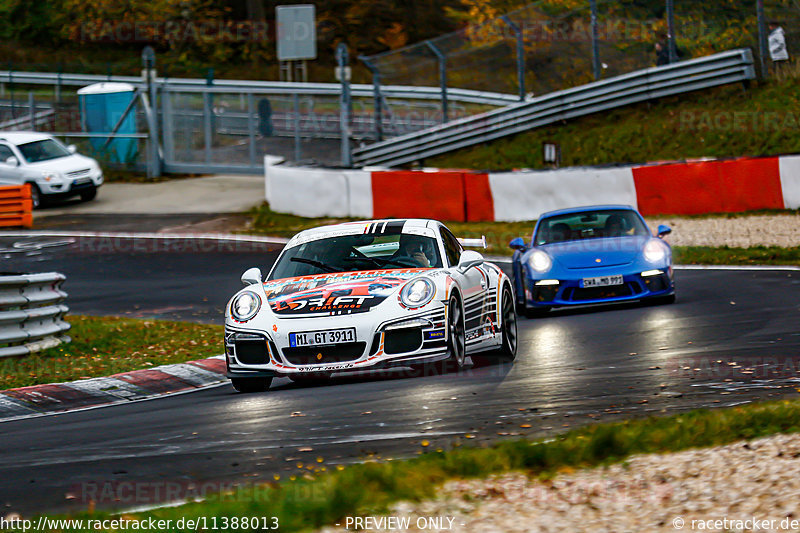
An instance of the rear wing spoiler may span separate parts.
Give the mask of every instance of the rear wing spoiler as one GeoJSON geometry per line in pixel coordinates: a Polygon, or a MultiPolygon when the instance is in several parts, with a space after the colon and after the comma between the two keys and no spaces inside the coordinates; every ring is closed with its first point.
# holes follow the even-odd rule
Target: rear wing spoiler
{"type": "Polygon", "coordinates": [[[462,246],[470,248],[478,248],[487,249],[486,238],[483,234],[480,238],[458,238],[458,240],[462,246]]]}

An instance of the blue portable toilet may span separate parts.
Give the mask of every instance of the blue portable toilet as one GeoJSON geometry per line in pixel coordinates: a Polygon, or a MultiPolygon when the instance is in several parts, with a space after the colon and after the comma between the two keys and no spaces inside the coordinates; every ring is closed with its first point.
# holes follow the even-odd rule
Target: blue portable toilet
{"type": "MultiPolygon", "coordinates": [[[[111,132],[127,109],[135,95],[135,87],[127,83],[104,82],[91,85],[78,90],[81,118],[84,131],[91,133],[104,133],[111,132]]],[[[113,138],[106,150],[102,149],[107,140],[107,137],[90,138],[90,142],[96,153],[106,156],[110,162],[123,163],[132,163],[136,159],[138,148],[137,139],[129,138],[113,138]]],[[[125,118],[117,132],[121,134],[133,134],[137,132],[135,110],[135,106],[125,118]]]]}

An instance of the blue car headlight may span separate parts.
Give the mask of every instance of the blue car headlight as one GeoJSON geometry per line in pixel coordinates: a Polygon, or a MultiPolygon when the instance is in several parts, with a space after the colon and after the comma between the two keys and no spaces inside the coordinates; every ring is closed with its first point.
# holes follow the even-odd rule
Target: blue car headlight
{"type": "Polygon", "coordinates": [[[659,239],[651,239],[646,244],[643,251],[644,258],[649,262],[656,263],[663,261],[666,257],[667,253],[666,247],[659,239]]]}
{"type": "Polygon", "coordinates": [[[535,250],[529,257],[527,262],[531,269],[539,273],[543,273],[549,271],[551,268],[553,263],[551,257],[546,253],[540,250],[535,250]]]}
{"type": "Polygon", "coordinates": [[[401,302],[406,306],[412,308],[416,308],[424,306],[433,299],[435,292],[435,285],[429,278],[421,277],[411,281],[404,286],[400,294],[401,302]]]}
{"type": "Polygon", "coordinates": [[[261,306],[261,299],[257,294],[251,291],[244,291],[233,299],[230,310],[233,318],[242,322],[249,320],[257,314],[261,306]]]}

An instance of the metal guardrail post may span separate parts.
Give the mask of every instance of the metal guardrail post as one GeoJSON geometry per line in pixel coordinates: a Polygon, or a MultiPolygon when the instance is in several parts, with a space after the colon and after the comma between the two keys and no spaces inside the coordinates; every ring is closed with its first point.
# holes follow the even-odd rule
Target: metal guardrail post
{"type": "Polygon", "coordinates": [[[383,112],[382,108],[383,100],[381,93],[380,82],[380,73],[376,65],[365,56],[359,56],[359,58],[372,73],[373,84],[373,88],[375,131],[377,141],[383,141],[383,112]]]}
{"type": "Polygon", "coordinates": [[[674,12],[674,0],[666,0],[666,10],[668,33],[668,55],[670,64],[674,63],[678,60],[675,31],[674,12]]]}
{"type": "Polygon", "coordinates": [[[255,114],[256,116],[254,95],[250,92],[247,96],[247,101],[248,115],[247,119],[249,147],[249,158],[251,166],[257,166],[256,155],[256,121],[255,114]]]}
{"type": "Polygon", "coordinates": [[[295,162],[300,161],[302,157],[301,150],[300,125],[300,114],[299,95],[295,93],[293,96],[293,127],[294,149],[294,156],[295,162]]]}
{"type": "Polygon", "coordinates": [[[449,119],[448,114],[448,98],[447,89],[446,66],[446,59],[444,55],[431,41],[425,41],[425,43],[436,56],[439,64],[439,73],[441,92],[442,118],[442,123],[446,123],[449,119]]]}
{"type": "Polygon", "coordinates": [[[164,151],[164,159],[165,163],[171,163],[175,161],[174,119],[172,104],[173,94],[166,89],[166,86],[162,86],[161,96],[162,110],[162,132],[164,151]]]}
{"type": "Polygon", "coordinates": [[[592,46],[592,60],[594,81],[600,80],[602,74],[599,51],[598,22],[598,17],[597,0],[590,0],[591,18],[592,46]]]}
{"type": "MultiPolygon", "coordinates": [[[[146,46],[142,52],[142,61],[146,74],[146,83],[151,105],[150,109],[151,115],[149,123],[150,129],[150,151],[152,155],[150,163],[152,177],[157,177],[161,175],[162,167],[160,152],[157,98],[157,89],[154,77],[155,63],[155,52],[151,46],[146,46]]],[[[109,66],[109,82],[112,78],[109,66]]]]}
{"type": "Polygon", "coordinates": [[[764,10],[764,0],[757,0],[756,6],[757,10],[758,39],[759,61],[762,78],[768,78],[768,71],[766,57],[768,53],[768,36],[767,27],[764,10]]]}
{"type": "Polygon", "coordinates": [[[29,90],[28,95],[28,103],[30,126],[30,130],[35,131],[36,129],[36,111],[34,97],[33,92],[29,90]]]}
{"type": "Polygon", "coordinates": [[[350,147],[350,110],[351,102],[349,82],[346,75],[346,67],[348,66],[349,56],[346,43],[339,43],[337,50],[337,62],[341,80],[340,115],[341,147],[341,162],[344,167],[352,167],[352,157],[350,147]]]}
{"type": "Polygon", "coordinates": [[[517,71],[519,98],[520,101],[524,101],[526,93],[525,88],[525,62],[524,39],[523,33],[520,27],[510,19],[506,14],[500,17],[512,30],[515,34],[516,40],[516,53],[517,71]]]}

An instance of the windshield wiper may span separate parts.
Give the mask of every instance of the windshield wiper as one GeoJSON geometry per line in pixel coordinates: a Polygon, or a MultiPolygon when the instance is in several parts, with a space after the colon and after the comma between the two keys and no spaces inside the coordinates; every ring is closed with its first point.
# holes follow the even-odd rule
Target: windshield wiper
{"type": "Polygon", "coordinates": [[[332,273],[343,272],[343,270],[334,267],[326,264],[322,262],[310,259],[294,257],[289,259],[290,261],[303,263],[311,265],[316,267],[328,273],[332,273]]]}

